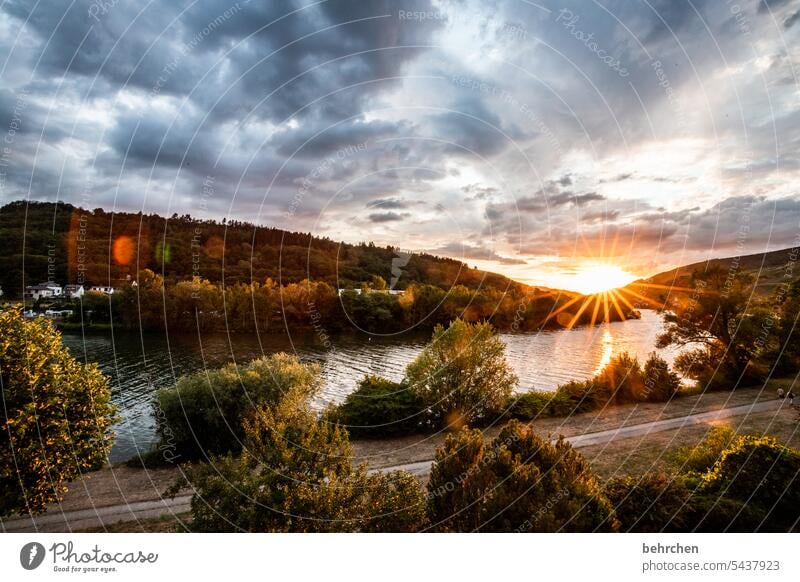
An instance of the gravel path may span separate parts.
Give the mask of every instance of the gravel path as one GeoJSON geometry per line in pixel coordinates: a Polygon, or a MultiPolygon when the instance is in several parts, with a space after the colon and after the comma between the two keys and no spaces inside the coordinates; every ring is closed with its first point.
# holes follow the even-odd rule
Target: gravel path
{"type": "MultiPolygon", "coordinates": [[[[16,518],[0,522],[0,530],[7,532],[33,532],[37,531],[64,532],[103,527],[115,523],[154,518],[168,514],[178,515],[189,511],[191,495],[181,495],[171,499],[154,499],[130,501],[125,503],[96,507],[55,510],[36,517],[16,518]]],[[[633,424],[596,432],[565,437],[576,448],[608,443],[618,439],[624,439],[677,429],[688,426],[707,423],[727,418],[774,410],[789,404],[781,400],[767,400],[745,405],[731,406],[689,415],[638,424],[633,424]]],[[[370,471],[406,470],[420,477],[428,476],[433,458],[419,461],[376,468],[370,471]]]]}

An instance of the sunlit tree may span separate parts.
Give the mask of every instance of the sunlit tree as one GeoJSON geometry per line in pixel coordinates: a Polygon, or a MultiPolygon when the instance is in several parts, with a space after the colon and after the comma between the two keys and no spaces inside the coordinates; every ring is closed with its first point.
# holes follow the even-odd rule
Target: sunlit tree
{"type": "Polygon", "coordinates": [[[0,311],[0,383],[2,387],[3,425],[0,434],[0,516],[14,512],[35,513],[43,511],[47,504],[59,500],[67,489],[67,483],[87,471],[99,468],[106,459],[114,434],[109,430],[115,419],[108,381],[96,366],[77,362],[62,344],[60,334],[44,319],[24,320],[16,309],[0,311]]]}
{"type": "Polygon", "coordinates": [[[447,329],[440,325],[435,328],[430,343],[423,351],[407,368],[406,374],[410,388],[427,407],[433,422],[439,424],[475,423],[501,411],[506,404],[518,380],[505,359],[505,345],[488,323],[471,324],[460,320],[454,320],[447,329]]]}

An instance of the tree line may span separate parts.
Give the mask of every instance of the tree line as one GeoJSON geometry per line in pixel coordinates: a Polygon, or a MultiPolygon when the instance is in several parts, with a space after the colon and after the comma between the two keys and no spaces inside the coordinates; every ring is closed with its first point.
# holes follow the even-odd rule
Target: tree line
{"type": "Polygon", "coordinates": [[[393,288],[404,289],[413,283],[423,283],[446,289],[459,284],[471,289],[484,288],[505,289],[524,286],[503,276],[473,268],[457,260],[435,256],[424,252],[407,253],[393,247],[383,247],[368,243],[353,244],[236,220],[200,220],[187,215],[164,217],[155,214],[110,212],[99,209],[89,210],[62,203],[18,201],[0,207],[0,235],[5,251],[0,258],[0,284],[6,297],[21,297],[25,286],[45,281],[54,281],[61,284],[112,285],[134,278],[146,268],[160,274],[167,280],[186,281],[197,277],[229,286],[273,279],[283,286],[309,279],[340,288],[353,288],[378,276],[389,282],[393,288]]]}
{"type": "MultiPolygon", "coordinates": [[[[115,328],[143,330],[263,332],[280,331],[286,326],[314,328],[334,332],[349,330],[384,333],[398,332],[415,328],[427,329],[459,319],[469,322],[488,321],[502,330],[529,331],[562,326],[568,318],[553,316],[573,298],[572,294],[517,287],[506,290],[494,288],[471,289],[461,284],[446,290],[430,284],[412,283],[400,294],[388,294],[385,281],[378,275],[356,289],[342,291],[323,281],[304,280],[281,286],[269,277],[264,282],[224,284],[199,278],[186,281],[171,281],[148,269],[143,269],[135,283],[127,282],[110,296],[94,292],[86,293],[82,298],[60,303],[73,310],[70,322],[83,325],[113,323],[115,328]]],[[[586,309],[573,324],[590,324],[591,314],[586,309]]],[[[616,321],[620,316],[614,312],[610,317],[616,321]]]]}

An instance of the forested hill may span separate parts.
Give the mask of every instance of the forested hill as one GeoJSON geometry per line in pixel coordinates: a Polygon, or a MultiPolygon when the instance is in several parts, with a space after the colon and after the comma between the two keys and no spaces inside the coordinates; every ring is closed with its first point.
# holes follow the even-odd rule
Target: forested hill
{"type": "Polygon", "coordinates": [[[20,296],[23,286],[49,280],[64,284],[115,284],[136,276],[137,269],[148,268],[172,280],[185,280],[198,276],[218,283],[224,275],[225,283],[264,281],[268,276],[285,285],[308,278],[326,282],[336,287],[353,287],[379,276],[399,290],[417,281],[447,289],[458,283],[472,289],[480,287],[504,289],[524,286],[501,275],[471,268],[457,260],[424,254],[404,255],[389,247],[378,247],[371,243],[347,244],[324,238],[236,221],[197,220],[187,215],[167,218],[154,214],[107,212],[101,209],[85,210],[68,204],[17,201],[0,207],[0,240],[4,245],[0,258],[0,284],[7,297],[20,296]]]}
{"type": "Polygon", "coordinates": [[[773,295],[781,283],[789,283],[800,277],[800,251],[796,247],[769,252],[708,260],[687,265],[663,272],[646,279],[632,283],[630,287],[640,293],[645,289],[649,291],[648,296],[661,302],[671,290],[678,293],[692,288],[691,276],[695,272],[703,272],[715,268],[721,268],[731,277],[752,276],[756,295],[763,297],[773,295]]]}

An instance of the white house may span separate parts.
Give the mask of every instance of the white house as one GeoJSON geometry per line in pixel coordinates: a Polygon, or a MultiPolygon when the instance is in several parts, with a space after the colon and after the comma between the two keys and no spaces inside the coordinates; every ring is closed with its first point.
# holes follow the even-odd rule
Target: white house
{"type": "Polygon", "coordinates": [[[27,299],[34,300],[34,301],[45,298],[54,298],[62,296],[63,290],[61,286],[51,283],[47,282],[25,287],[24,298],[27,299]]]}
{"type": "Polygon", "coordinates": [[[115,291],[114,287],[108,286],[99,286],[98,285],[90,287],[90,291],[102,293],[109,295],[113,294],[115,291]]]}
{"type": "Polygon", "coordinates": [[[73,312],[72,310],[53,310],[49,309],[45,311],[45,317],[52,319],[60,319],[72,316],[73,312]]]}
{"type": "Polygon", "coordinates": [[[66,285],[64,288],[64,295],[68,298],[81,298],[84,294],[85,291],[83,285],[66,285]]]}

